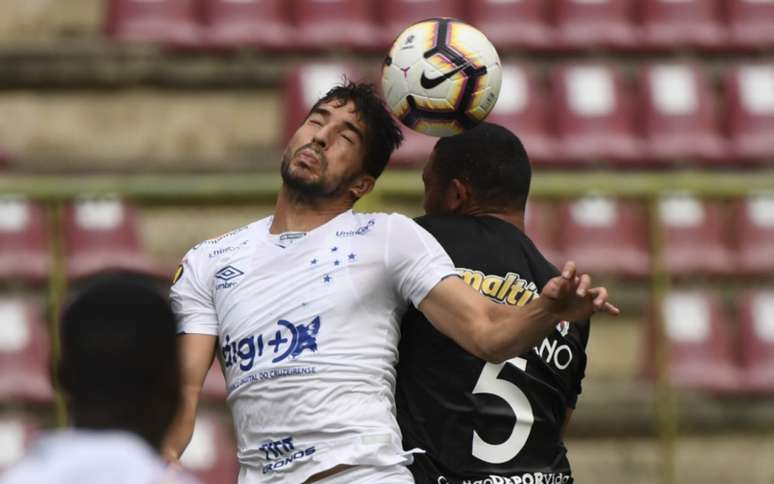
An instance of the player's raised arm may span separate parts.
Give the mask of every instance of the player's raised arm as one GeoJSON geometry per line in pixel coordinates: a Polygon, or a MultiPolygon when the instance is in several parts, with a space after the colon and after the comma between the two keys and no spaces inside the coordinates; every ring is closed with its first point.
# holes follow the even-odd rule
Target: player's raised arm
{"type": "Polygon", "coordinates": [[[181,362],[181,406],[168,432],[163,445],[162,452],[164,459],[171,463],[176,463],[189,443],[193,434],[194,426],[201,390],[208,371],[213,362],[217,338],[211,335],[197,334],[183,334],[178,337],[181,362]]]}
{"type": "Polygon", "coordinates": [[[587,318],[595,311],[603,311],[617,316],[619,310],[607,301],[607,291],[604,287],[590,288],[591,279],[588,275],[576,276],[575,264],[569,261],[563,269],[562,275],[551,279],[544,288],[539,299],[527,305],[519,307],[497,304],[480,295],[458,278],[447,278],[440,282],[431,290],[418,307],[437,329],[453,339],[465,349],[480,358],[497,363],[522,354],[537,343],[556,327],[557,322],[564,320],[579,320],[587,318]]]}

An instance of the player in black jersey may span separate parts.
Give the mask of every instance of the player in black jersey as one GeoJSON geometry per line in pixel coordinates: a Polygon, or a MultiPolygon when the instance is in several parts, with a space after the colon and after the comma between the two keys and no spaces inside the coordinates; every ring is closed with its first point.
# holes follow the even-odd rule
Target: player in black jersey
{"type": "MultiPolygon", "coordinates": [[[[589,322],[557,322],[557,329],[532,350],[504,363],[495,364],[479,359],[433,328],[421,313],[412,308],[403,319],[396,396],[397,412],[406,448],[423,448],[427,454],[418,454],[411,468],[417,483],[542,484],[563,484],[573,482],[562,435],[579,395],[586,364],[585,350],[589,335],[589,322]]],[[[464,281],[499,304],[524,305],[537,298],[545,283],[560,272],[546,260],[524,232],[524,214],[532,173],[527,155],[519,139],[508,130],[495,124],[484,123],[459,135],[438,140],[423,173],[426,214],[416,221],[435,236],[451,257],[464,281]]]]}

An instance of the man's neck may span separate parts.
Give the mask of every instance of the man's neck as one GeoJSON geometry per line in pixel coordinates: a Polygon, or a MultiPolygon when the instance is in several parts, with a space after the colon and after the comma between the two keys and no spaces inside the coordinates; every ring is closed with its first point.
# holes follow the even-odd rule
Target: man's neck
{"type": "Polygon", "coordinates": [[[275,207],[274,216],[269,231],[272,235],[287,232],[306,232],[314,229],[326,223],[342,213],[352,208],[352,204],[349,200],[341,199],[300,200],[289,195],[285,186],[280,189],[275,207]]]}
{"type": "Polygon", "coordinates": [[[523,232],[525,231],[524,224],[524,212],[515,210],[505,212],[476,208],[472,208],[468,210],[464,210],[463,215],[478,216],[489,216],[498,218],[515,226],[523,232]]]}

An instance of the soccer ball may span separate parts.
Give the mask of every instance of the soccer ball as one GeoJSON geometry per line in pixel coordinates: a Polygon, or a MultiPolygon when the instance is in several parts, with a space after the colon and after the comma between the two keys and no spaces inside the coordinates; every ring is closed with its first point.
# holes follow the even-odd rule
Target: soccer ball
{"type": "Polygon", "coordinates": [[[382,87],[387,106],[402,123],[415,130],[431,136],[448,136],[460,133],[484,120],[493,108],[498,98],[501,82],[501,66],[496,49],[482,32],[465,23],[452,18],[432,18],[409,26],[398,36],[385,59],[382,75],[382,87]]]}

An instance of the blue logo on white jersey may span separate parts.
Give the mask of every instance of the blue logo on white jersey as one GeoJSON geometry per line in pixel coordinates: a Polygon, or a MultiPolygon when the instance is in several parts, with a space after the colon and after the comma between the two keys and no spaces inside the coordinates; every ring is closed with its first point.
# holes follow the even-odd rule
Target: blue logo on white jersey
{"type": "Polygon", "coordinates": [[[264,452],[264,456],[268,464],[264,465],[262,470],[264,474],[283,468],[299,460],[305,459],[316,452],[314,445],[305,449],[298,449],[294,446],[292,435],[281,440],[273,441],[268,441],[261,445],[260,450],[264,452]]]}
{"type": "Polygon", "coordinates": [[[316,338],[321,326],[320,316],[316,316],[309,324],[294,324],[285,320],[280,320],[276,323],[277,329],[272,333],[265,335],[248,336],[237,341],[231,341],[230,335],[226,334],[224,339],[225,345],[220,348],[226,369],[238,363],[240,371],[250,371],[254,366],[257,358],[263,357],[264,353],[268,353],[267,357],[272,356],[271,363],[279,363],[288,358],[296,358],[306,351],[316,352],[318,347],[316,338]]]}
{"type": "Polygon", "coordinates": [[[337,237],[349,237],[362,235],[366,235],[369,231],[375,224],[375,219],[370,219],[367,224],[358,228],[354,230],[348,231],[337,231],[336,234],[337,237]]]}
{"type": "Polygon", "coordinates": [[[215,288],[217,290],[224,289],[228,289],[237,285],[237,283],[231,281],[244,275],[244,272],[231,265],[229,265],[222,268],[215,273],[215,278],[219,279],[223,282],[216,285],[215,288]]]}

